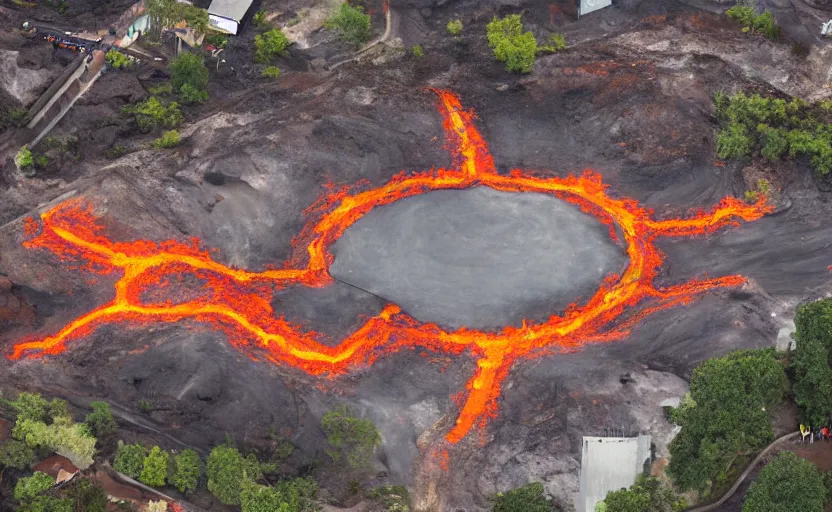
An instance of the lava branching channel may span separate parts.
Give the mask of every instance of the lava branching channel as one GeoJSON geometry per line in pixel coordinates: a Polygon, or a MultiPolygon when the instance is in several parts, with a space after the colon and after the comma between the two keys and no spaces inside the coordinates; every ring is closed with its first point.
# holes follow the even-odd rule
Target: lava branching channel
{"type": "Polygon", "coordinates": [[[521,169],[498,175],[486,143],[474,125],[474,113],[463,109],[458,98],[449,91],[436,90],[454,167],[418,173],[401,173],[377,189],[361,183],[349,188],[330,187],[328,193],[306,211],[309,221],[293,242],[293,257],[282,267],[256,272],[230,267],[217,262],[197,242],[152,241],[114,242],[108,239],[88,203],[77,200],[63,203],[42,214],[39,220],[27,219],[25,248],[51,250],[63,263],[95,273],[119,275],[112,300],[74,320],[53,335],[18,342],[8,356],[13,360],[63,353],[69,341],[83,339],[103,324],[124,323],[178,322],[187,318],[225,332],[228,341],[252,359],[291,366],[316,376],[332,377],[372,365],[378,357],[403,349],[421,347],[431,351],[459,354],[466,352],[476,359],[477,367],[461,397],[459,417],[446,437],[452,443],[458,442],[474,427],[481,427],[496,414],[501,385],[515,360],[577,350],[581,345],[622,339],[638,321],[651,313],[685,303],[713,288],[738,286],[745,281],[739,275],[692,281],[662,289],[653,284],[664,258],[653,242],[659,237],[698,236],[741,221],[757,220],[771,209],[762,202],[751,205],[728,196],[710,211],[699,211],[684,219],[654,220],[650,211],[631,199],[611,197],[598,175],[588,170],[581,176],[541,177],[521,169]],[[495,333],[463,328],[453,332],[415,320],[392,303],[335,346],[325,345],[318,333],[302,330],[275,314],[269,302],[276,288],[294,286],[321,287],[333,282],[327,270],[334,258],[328,250],[347,228],[375,207],[434,190],[464,188],[483,185],[500,191],[550,194],[576,205],[609,226],[612,238],[623,236],[630,262],[621,275],[609,275],[585,305],[572,304],[562,316],[552,316],[544,323],[524,322],[520,328],[508,326],[495,333]],[[175,304],[173,286],[183,275],[194,276],[203,286],[185,299],[179,287],[175,304]]]}

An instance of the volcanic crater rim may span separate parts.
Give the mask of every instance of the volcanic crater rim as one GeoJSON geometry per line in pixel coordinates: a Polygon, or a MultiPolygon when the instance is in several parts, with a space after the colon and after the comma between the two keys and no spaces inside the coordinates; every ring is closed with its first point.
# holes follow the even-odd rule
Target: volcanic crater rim
{"type": "Polygon", "coordinates": [[[595,293],[606,276],[621,272],[630,263],[624,250],[610,238],[609,227],[576,206],[553,195],[534,192],[506,192],[479,185],[463,189],[434,190],[374,208],[351,225],[331,247],[334,260],[328,271],[333,278],[395,303],[417,320],[452,330],[464,327],[486,331],[498,331],[507,325],[520,326],[524,319],[540,322],[576,303],[580,304],[595,293]]]}

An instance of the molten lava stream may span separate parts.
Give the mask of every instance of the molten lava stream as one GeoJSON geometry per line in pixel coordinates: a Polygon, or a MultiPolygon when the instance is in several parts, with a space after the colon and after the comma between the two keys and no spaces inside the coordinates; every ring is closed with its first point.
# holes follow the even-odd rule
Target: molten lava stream
{"type": "Polygon", "coordinates": [[[683,304],[714,288],[738,286],[745,280],[740,275],[693,281],[661,290],[652,285],[664,260],[654,243],[659,236],[696,236],[742,221],[754,221],[772,209],[762,202],[751,205],[729,197],[708,212],[701,211],[686,219],[652,220],[651,213],[632,199],[611,197],[599,175],[587,170],[581,176],[543,177],[518,169],[506,176],[498,174],[487,145],[475,125],[473,112],[464,111],[458,97],[448,91],[436,90],[454,169],[395,175],[385,186],[363,190],[335,187],[305,212],[310,220],[293,242],[294,257],[282,267],[257,272],[230,267],[216,261],[193,239],[188,243],[173,241],[114,242],[108,239],[89,205],[77,200],[65,202],[26,222],[26,248],[48,250],[70,268],[102,274],[119,275],[113,300],[77,318],[49,337],[19,341],[8,356],[13,360],[59,354],[66,350],[68,341],[90,336],[97,327],[111,323],[180,322],[187,319],[213,326],[227,335],[228,341],[252,359],[295,367],[312,375],[331,377],[373,364],[377,358],[394,351],[423,347],[431,351],[455,354],[468,353],[476,360],[476,371],[467,383],[457,422],[445,438],[455,444],[496,414],[501,385],[515,361],[577,350],[587,343],[608,342],[625,338],[633,326],[652,313],[683,304]],[[609,275],[586,304],[570,306],[562,316],[554,315],[541,324],[526,322],[519,328],[508,326],[498,333],[463,328],[449,333],[434,324],[420,323],[391,303],[334,347],[322,343],[316,332],[305,331],[276,315],[270,303],[275,289],[292,286],[321,287],[332,282],[327,270],[334,257],[328,250],[344,231],[373,208],[434,190],[484,186],[505,192],[548,194],[569,202],[608,225],[612,239],[619,228],[630,262],[621,275],[609,275]]]}

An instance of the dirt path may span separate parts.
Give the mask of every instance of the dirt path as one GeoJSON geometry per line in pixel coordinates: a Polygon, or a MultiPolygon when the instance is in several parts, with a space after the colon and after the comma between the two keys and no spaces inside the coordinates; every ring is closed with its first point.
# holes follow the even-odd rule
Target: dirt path
{"type": "Polygon", "coordinates": [[[800,436],[800,432],[792,432],[777,439],[770,444],[750,463],[728,491],[716,502],[711,504],[693,508],[687,510],[687,512],[708,512],[717,508],[731,498],[743,482],[764,457],[787,440],[800,436]]]}

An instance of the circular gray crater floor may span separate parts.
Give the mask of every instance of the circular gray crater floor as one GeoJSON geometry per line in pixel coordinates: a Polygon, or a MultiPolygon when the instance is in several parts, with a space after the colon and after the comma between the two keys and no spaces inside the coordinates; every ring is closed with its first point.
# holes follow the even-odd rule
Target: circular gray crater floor
{"type": "Polygon", "coordinates": [[[401,306],[404,311],[422,322],[434,322],[446,329],[455,329],[463,326],[483,330],[495,330],[507,325],[519,326],[523,318],[546,319],[580,298],[583,303],[596,292],[604,276],[612,272],[621,272],[628,261],[624,250],[610,239],[607,227],[577,207],[555,197],[543,194],[499,192],[484,186],[469,189],[435,191],[401,200],[390,205],[376,208],[348,228],[332,248],[335,260],[329,271],[334,279],[361,289],[401,306]]]}

